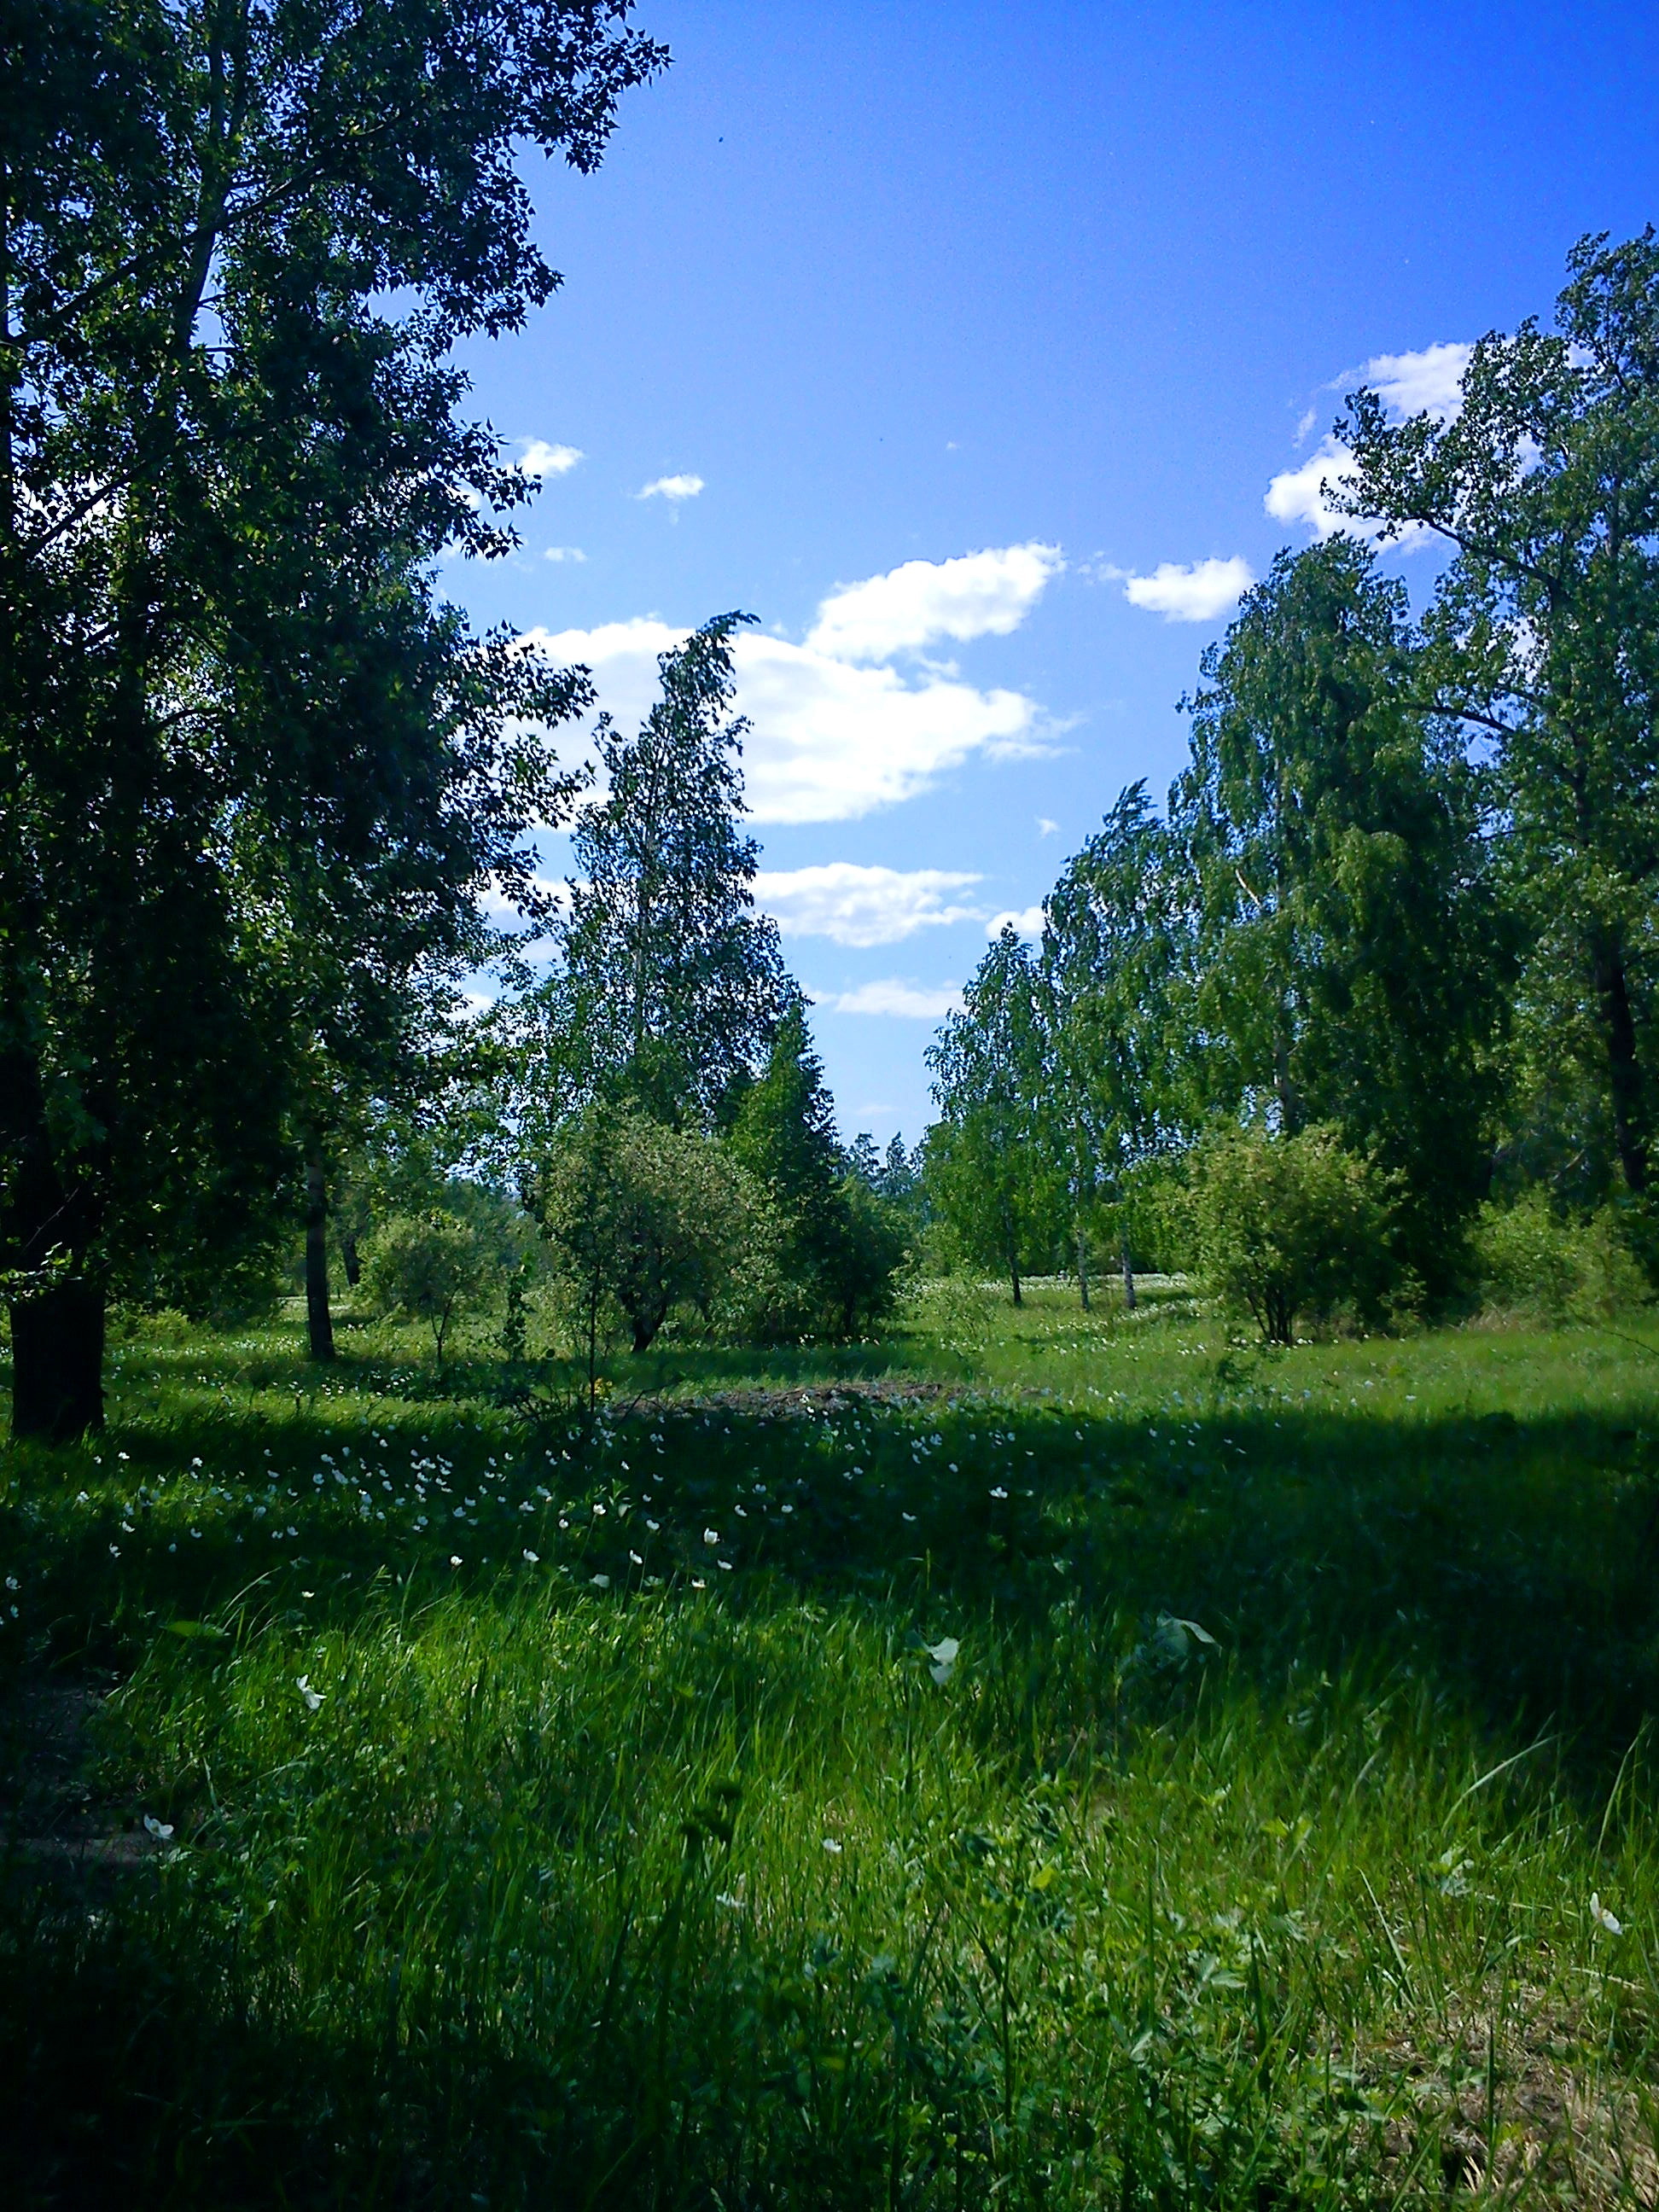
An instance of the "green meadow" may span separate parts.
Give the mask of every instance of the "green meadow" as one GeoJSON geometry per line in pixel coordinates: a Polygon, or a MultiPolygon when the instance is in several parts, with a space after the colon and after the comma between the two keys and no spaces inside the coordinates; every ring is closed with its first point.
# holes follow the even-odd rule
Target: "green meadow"
{"type": "Polygon", "coordinates": [[[9,2204],[322,2207],[1185,2207],[1652,2204],[1659,2190],[1659,1872],[1650,1716],[1659,1692],[1659,1328],[1483,1330],[1244,1348],[1166,1283],[1133,1315],[1039,1284],[1024,1304],[959,1282],[917,1294],[890,1339],[822,1353],[674,1352],[624,1364],[597,1409],[553,1363],[505,1364],[480,1336],[439,1372],[415,1333],[348,1324],[331,1371],[307,1363],[301,1317],[222,1335],[150,1320],[117,1336],[106,1433],[73,1449],[11,1445],[0,1462],[1,2117],[9,2204]]]}

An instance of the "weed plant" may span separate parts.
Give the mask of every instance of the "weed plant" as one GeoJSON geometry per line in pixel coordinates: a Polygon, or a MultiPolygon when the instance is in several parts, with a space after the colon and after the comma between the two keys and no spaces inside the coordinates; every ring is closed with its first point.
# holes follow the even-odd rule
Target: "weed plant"
{"type": "Polygon", "coordinates": [[[1652,1329],[1462,1332],[1259,1352],[1230,1346],[1168,1285],[1133,1318],[1045,1285],[1017,1314],[993,1291],[920,1297],[902,1334],[836,1355],[674,1352],[635,1365],[591,1421],[554,1370],[459,1352],[440,1382],[411,1334],[343,1331],[346,1356],[320,1380],[289,1324],[222,1338],[140,1329],[120,1350],[108,1435],[82,1451],[9,1453],[0,1524],[14,1773],[35,1756],[20,1720],[42,1683],[97,1681],[78,1857],[15,1787],[0,1893],[0,2116],[19,2204],[1224,2207],[1656,2202],[1658,1874],[1647,1727],[1659,1680],[1659,1346],[1652,1329]]]}

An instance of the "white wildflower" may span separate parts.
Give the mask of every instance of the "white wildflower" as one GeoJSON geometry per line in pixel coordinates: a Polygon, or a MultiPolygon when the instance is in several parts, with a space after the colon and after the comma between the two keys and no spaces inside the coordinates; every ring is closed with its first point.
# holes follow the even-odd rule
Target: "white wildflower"
{"type": "Polygon", "coordinates": [[[1592,1919],[1607,1933],[1614,1936],[1621,1936],[1624,1931],[1623,1923],[1601,1902],[1597,1893],[1592,1893],[1589,1901],[1589,1910],[1592,1919]]]}

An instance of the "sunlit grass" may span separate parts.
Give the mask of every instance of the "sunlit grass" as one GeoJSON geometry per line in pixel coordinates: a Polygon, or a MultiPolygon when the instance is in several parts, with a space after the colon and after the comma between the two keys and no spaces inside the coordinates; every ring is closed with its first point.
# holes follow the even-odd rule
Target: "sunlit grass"
{"type": "Polygon", "coordinates": [[[8,1875],[3,2078],[46,2203],[56,2174],[175,2203],[1221,2205],[1425,2203],[1475,2186],[1510,2201],[1653,2202],[1659,1899],[1645,1725],[1659,1675],[1655,1332],[1450,1333],[1261,1352],[1229,1345],[1167,1285],[1135,1317],[1044,1284],[1016,1314],[994,1289],[925,1291],[894,1340],[836,1356],[670,1354],[629,1376],[591,1429],[549,1370],[510,1376],[477,1341],[441,1389],[414,1337],[345,1330],[339,1370],[320,1385],[289,1324],[214,1340],[138,1333],[122,1348],[110,1435],[81,1452],[10,1454],[0,1534],[9,1563],[0,1648],[18,1671],[113,1669],[91,1748],[94,1796],[111,1826],[172,1828],[143,1864],[86,1893],[19,1857],[8,1875]],[[802,1397],[794,1386],[841,1376],[887,1395],[802,1397]]]}

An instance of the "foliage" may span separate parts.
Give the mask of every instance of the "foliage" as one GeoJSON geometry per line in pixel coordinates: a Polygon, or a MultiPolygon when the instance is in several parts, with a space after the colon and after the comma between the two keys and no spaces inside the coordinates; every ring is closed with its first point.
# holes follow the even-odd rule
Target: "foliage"
{"type": "Polygon", "coordinates": [[[1393,422],[1376,392],[1356,392],[1342,433],[1355,452],[1356,474],[1344,497],[1351,513],[1382,519],[1389,536],[1413,528],[1434,532],[1451,552],[1428,625],[1434,702],[1493,744],[1527,917],[1551,951],[1539,975],[1565,1016],[1560,1032],[1583,1047],[1610,1138],[1608,1165],[1638,1197],[1647,1187],[1654,1086],[1652,912],[1659,874],[1659,242],[1652,228],[1622,245],[1587,236],[1573,249],[1553,333],[1528,318],[1512,335],[1492,333],[1477,343],[1462,380],[1461,407],[1393,422]]]}
{"type": "Polygon", "coordinates": [[[1189,994],[1191,915],[1181,854],[1138,783],[1123,791],[1099,830],[1067,864],[1045,903],[1042,962],[1047,1040],[1042,1104],[1071,1192],[1079,1286],[1086,1304],[1091,1244],[1098,1237],[1121,1255],[1127,1278],[1132,1242],[1130,1188],[1137,1172],[1171,1143],[1192,1117],[1196,1070],[1184,1045],[1181,1002],[1189,994]]]}
{"type": "Polygon", "coordinates": [[[549,1098],[623,1097],[668,1121],[712,1121],[727,1090],[768,1045],[786,994],[775,923],[752,909],[757,845],[738,827],[744,806],[739,764],[744,722],[731,718],[733,638],[744,616],[719,617],[659,657],[661,694],[635,737],[624,740],[602,716],[594,739],[605,791],[576,816],[568,904],[554,931],[561,965],[516,1018],[528,1023],[529,1098],[533,1116],[549,1098]]]}
{"type": "Polygon", "coordinates": [[[1502,1314],[1530,1316],[1549,1323],[1605,1320],[1638,1307],[1648,1296],[1646,1277],[1609,1206],[1580,1218],[1557,1210],[1544,1189],[1525,1191],[1511,1205],[1490,1204],[1482,1210],[1474,1240],[1483,1297],[1487,1306],[1502,1314]]]}
{"type": "Polygon", "coordinates": [[[1192,1162],[1192,1199],[1200,1265],[1209,1288],[1230,1305],[1249,1313],[1267,1342],[1292,1343],[1298,1319],[1327,1319],[1344,1307],[1374,1318],[1400,1284],[1388,1183],[1371,1164],[1344,1149],[1336,1129],[1316,1124],[1289,1136],[1255,1129],[1224,1128],[1204,1142],[1192,1162]]]}
{"type": "Polygon", "coordinates": [[[453,1322],[478,1300],[497,1270],[489,1240],[477,1224],[451,1212],[434,1210],[417,1215],[394,1215],[374,1231],[364,1253],[363,1281],[370,1299],[382,1312],[423,1322],[432,1329],[439,1366],[443,1364],[446,1342],[453,1322]]]}
{"type": "Polygon", "coordinates": [[[1370,550],[1340,535],[1296,556],[1282,554],[1202,665],[1203,686],[1190,702],[1194,760],[1171,797],[1176,825],[1190,854],[1199,908],[1196,992],[1185,1057],[1216,1104],[1228,1110],[1271,1098],[1285,1130],[1328,1121],[1395,1178],[1401,1253],[1433,1295],[1456,1288],[1464,1224],[1486,1189],[1498,1091],[1495,1051],[1507,1006],[1506,926],[1481,842],[1480,782],[1466,761],[1457,726],[1417,707],[1418,653],[1409,631],[1404,586],[1378,577],[1370,550]]]}
{"type": "Polygon", "coordinates": [[[908,1244],[902,1218],[895,1207],[847,1165],[835,1133],[832,1102],[808,1030],[804,1005],[797,997],[781,1020],[764,1073],[741,1090],[729,1140],[732,1154],[769,1194],[778,1226],[775,1266],[757,1281],[750,1323],[762,1336],[779,1340],[862,1335],[891,1311],[896,1273],[908,1244]]]}
{"type": "Polygon", "coordinates": [[[964,990],[963,1011],[950,1017],[927,1052],[941,1118],[927,1135],[926,1182],[930,1205],[969,1263],[999,1266],[1008,1274],[1016,1304],[1034,1251],[1049,1246],[1059,1196],[1051,1127],[1046,1113],[1048,1030],[1043,984],[1027,949],[1011,926],[1005,926],[964,990]]]}
{"type": "Polygon", "coordinates": [[[380,0],[322,9],[293,0],[254,8],[126,0],[92,9],[50,1],[14,13],[0,154],[6,185],[0,578],[0,1267],[68,1257],[72,1275],[15,1315],[22,1425],[67,1434],[97,1422],[102,1304],[110,1290],[171,1295],[167,1275],[264,1235],[332,1091],[397,1057],[412,967],[467,953],[484,884],[534,903],[528,824],[558,817],[568,795],[533,725],[574,712],[587,689],[506,636],[477,640],[434,593],[430,564],[448,541],[492,552],[512,540],[495,520],[528,492],[486,429],[459,420],[458,343],[516,326],[557,281],[534,245],[517,164],[526,143],[593,168],[623,93],[666,59],[611,0],[574,12],[554,0],[380,0]]]}
{"type": "Polygon", "coordinates": [[[762,1196],[716,1139],[671,1129],[640,1111],[595,1108],[567,1124],[529,1180],[526,1195],[561,1268],[574,1286],[592,1367],[595,1371],[603,1316],[612,1304],[624,1316],[635,1353],[647,1351],[677,1307],[691,1305],[706,1317],[712,1314],[741,1261],[765,1247],[767,1228],[762,1196]]]}

